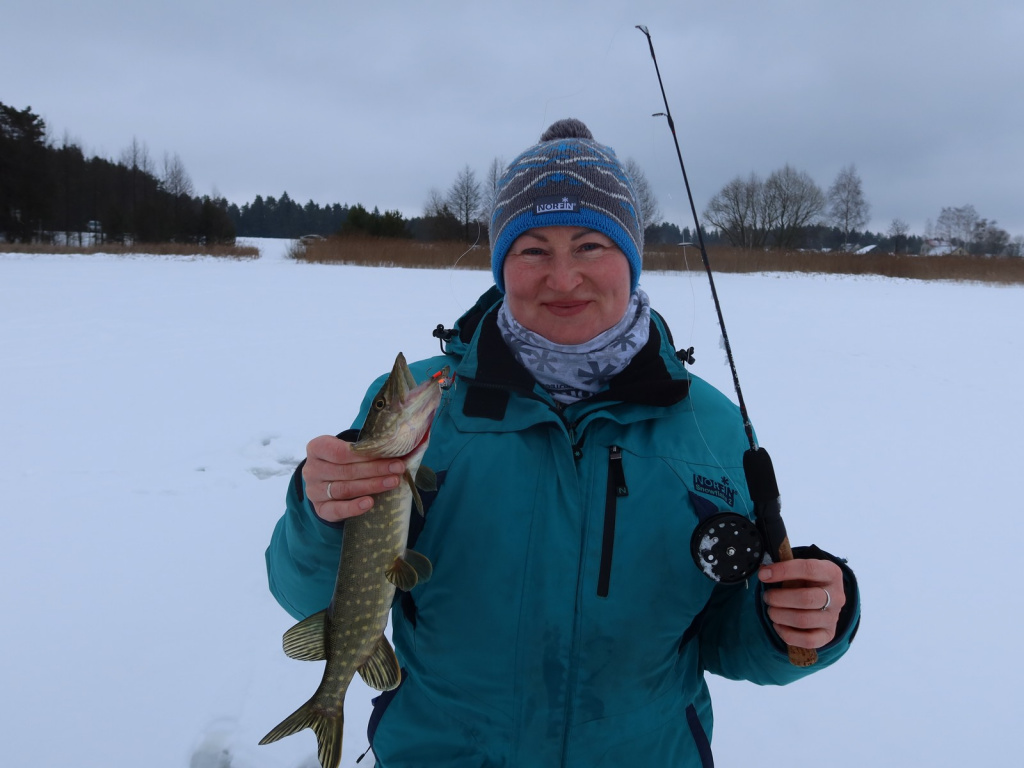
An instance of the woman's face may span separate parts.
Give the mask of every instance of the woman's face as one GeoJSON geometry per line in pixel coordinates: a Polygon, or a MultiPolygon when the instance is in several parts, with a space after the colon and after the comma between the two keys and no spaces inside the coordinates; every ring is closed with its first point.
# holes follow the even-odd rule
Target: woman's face
{"type": "Polygon", "coordinates": [[[598,232],[581,227],[553,226],[528,230],[512,243],[504,263],[505,301],[516,320],[528,329],[557,344],[579,344],[590,340],[622,319],[629,304],[631,275],[627,258],[610,238],[598,232]]]}

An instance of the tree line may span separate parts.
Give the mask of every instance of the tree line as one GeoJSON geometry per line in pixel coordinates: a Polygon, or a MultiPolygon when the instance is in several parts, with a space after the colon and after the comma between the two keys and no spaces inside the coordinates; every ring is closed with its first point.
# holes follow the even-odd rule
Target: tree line
{"type": "Polygon", "coordinates": [[[926,236],[931,240],[936,240],[973,255],[989,254],[998,255],[1024,256],[1024,237],[1019,236],[1012,238],[1007,231],[997,226],[996,222],[980,217],[972,204],[956,207],[943,207],[934,225],[930,220],[926,226],[926,236]]]}
{"type": "Polygon", "coordinates": [[[337,203],[323,206],[311,200],[301,206],[285,191],[278,197],[257,195],[253,201],[239,206],[230,203],[226,209],[240,237],[297,238],[309,235],[332,236],[357,236],[403,238],[412,238],[423,240],[460,239],[461,235],[458,225],[447,220],[439,221],[422,217],[406,219],[399,210],[380,211],[376,206],[370,211],[360,203],[351,206],[337,203]]]}
{"type": "MultiPolygon", "coordinates": [[[[399,211],[337,204],[298,203],[285,192],[279,197],[260,196],[240,206],[218,197],[197,196],[180,157],[165,155],[158,170],[145,145],[134,139],[117,160],[86,156],[81,147],[65,138],[59,143],[48,141],[45,122],[28,108],[21,110],[0,103],[0,240],[71,240],[161,242],[233,242],[236,236],[294,238],[306,235],[353,235],[441,240],[486,241],[490,214],[506,163],[496,156],[481,177],[467,164],[445,190],[430,189],[421,216],[406,219],[399,211]]],[[[975,254],[1024,256],[1024,237],[1013,238],[994,221],[981,217],[971,205],[943,208],[934,224],[928,223],[924,237],[912,235],[903,219],[894,218],[885,234],[862,230],[869,218],[870,207],[854,164],[844,167],[825,191],[806,173],[787,164],[763,179],[755,173],[731,179],[711,198],[703,214],[704,242],[748,248],[847,250],[873,244],[894,252],[917,253],[940,247],[975,254]]],[[[695,242],[697,233],[664,220],[656,197],[639,164],[627,157],[623,165],[637,192],[647,244],[695,242]]]]}
{"type": "Polygon", "coordinates": [[[65,137],[60,143],[48,141],[45,121],[28,107],[20,110],[0,102],[0,240],[82,242],[84,237],[96,242],[182,242],[233,243],[235,238],[234,226],[227,214],[227,200],[196,195],[180,157],[165,155],[159,170],[144,144],[134,139],[118,160],[86,156],[81,147],[65,137]]]}
{"type": "MultiPolygon", "coordinates": [[[[451,239],[461,237],[470,242],[477,237],[486,238],[487,228],[497,195],[499,182],[507,165],[502,157],[496,157],[490,163],[482,177],[478,177],[474,169],[467,164],[459,171],[447,190],[431,189],[425,202],[423,217],[418,226],[427,233],[451,239]]],[[[681,229],[676,225],[663,220],[658,200],[640,165],[633,158],[626,158],[623,167],[636,192],[641,222],[645,232],[645,241],[650,244],[687,242],[692,239],[689,227],[681,229]]],[[[718,235],[712,235],[713,242],[718,235]]]]}
{"type": "Polygon", "coordinates": [[[339,232],[348,215],[349,207],[338,204],[322,206],[311,200],[304,205],[297,203],[285,191],[279,198],[257,195],[251,203],[246,203],[240,207],[233,203],[229,205],[227,210],[238,235],[242,237],[296,238],[309,234],[327,235],[339,232]]]}
{"type": "MultiPolygon", "coordinates": [[[[885,233],[862,229],[869,219],[870,207],[854,164],[843,168],[826,191],[807,174],[787,164],[764,179],[753,173],[734,178],[713,196],[702,215],[703,240],[708,245],[725,244],[747,249],[853,250],[871,245],[896,253],[928,253],[941,243],[947,252],[1024,256],[1024,237],[1013,238],[993,221],[980,217],[971,205],[943,209],[934,225],[929,221],[924,236],[911,234],[907,222],[895,217],[885,233]]],[[[285,193],[278,199],[257,197],[252,204],[227,208],[240,236],[299,237],[305,234],[355,234],[435,240],[487,241],[488,222],[506,162],[497,156],[480,177],[469,164],[458,171],[448,187],[429,190],[421,216],[405,219],[399,211],[367,211],[362,205],[321,207],[311,200],[302,207],[285,193]]],[[[647,244],[696,243],[696,231],[663,220],[657,198],[639,165],[629,157],[623,165],[636,190],[647,244]]]]}
{"type": "Polygon", "coordinates": [[[980,217],[971,205],[943,208],[935,225],[929,222],[924,237],[910,235],[908,223],[895,217],[884,234],[859,229],[869,221],[870,206],[864,194],[861,178],[852,164],[843,168],[826,192],[809,175],[787,164],[763,179],[755,173],[736,177],[724,185],[710,200],[704,213],[705,220],[731,245],[749,249],[778,248],[782,249],[853,250],[858,247],[876,245],[897,253],[955,252],[996,256],[1024,256],[1024,237],[1013,238],[995,222],[980,217]]]}

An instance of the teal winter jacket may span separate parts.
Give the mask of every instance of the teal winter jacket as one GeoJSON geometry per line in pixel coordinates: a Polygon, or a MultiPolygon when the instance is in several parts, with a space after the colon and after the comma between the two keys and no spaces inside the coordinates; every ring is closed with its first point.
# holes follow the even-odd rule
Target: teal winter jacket
{"type": "MultiPolygon", "coordinates": [[[[699,521],[717,510],[752,515],[741,462],[747,443],[738,409],[725,396],[687,371],[677,357],[663,319],[653,312],[649,343],[603,393],[565,408],[553,401],[512,356],[500,336],[495,318],[500,295],[493,289],[457,322],[444,354],[412,365],[418,382],[449,364],[457,376],[437,413],[424,463],[438,474],[438,490],[425,496],[426,511],[409,536],[434,565],[432,579],[397,598],[392,615],[393,641],[404,673],[400,687],[378,698],[369,731],[377,765],[383,768],[514,766],[615,767],[640,761],[656,768],[711,766],[712,715],[705,672],[761,684],[786,684],[829,665],[846,652],[860,616],[854,575],[845,566],[847,599],[837,636],[810,669],[793,666],[763,611],[759,582],[726,586],[707,579],[690,558],[690,538],[699,521]]],[[[271,591],[296,619],[325,608],[333,591],[344,529],[321,522],[306,499],[298,470],[267,554],[271,591]]],[[[366,400],[354,424],[361,424],[368,405],[366,400]]]]}

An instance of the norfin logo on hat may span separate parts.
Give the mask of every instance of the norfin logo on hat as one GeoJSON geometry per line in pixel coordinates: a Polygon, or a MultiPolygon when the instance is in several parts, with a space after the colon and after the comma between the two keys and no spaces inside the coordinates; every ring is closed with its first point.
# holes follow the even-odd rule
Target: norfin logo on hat
{"type": "Polygon", "coordinates": [[[534,215],[553,213],[568,212],[573,213],[578,212],[579,206],[579,198],[574,196],[548,196],[535,199],[534,204],[534,215]]]}

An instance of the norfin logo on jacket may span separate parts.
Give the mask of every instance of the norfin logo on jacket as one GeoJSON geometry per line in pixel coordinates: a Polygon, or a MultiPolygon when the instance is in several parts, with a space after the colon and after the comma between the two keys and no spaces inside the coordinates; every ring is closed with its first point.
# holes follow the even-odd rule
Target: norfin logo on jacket
{"type": "Polygon", "coordinates": [[[728,477],[724,477],[719,481],[715,481],[700,475],[694,474],[693,479],[694,489],[698,492],[706,495],[713,496],[722,500],[731,507],[734,505],[735,497],[735,490],[730,487],[730,482],[728,477]]]}

